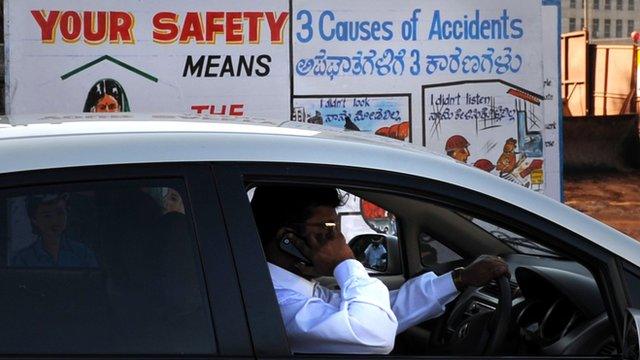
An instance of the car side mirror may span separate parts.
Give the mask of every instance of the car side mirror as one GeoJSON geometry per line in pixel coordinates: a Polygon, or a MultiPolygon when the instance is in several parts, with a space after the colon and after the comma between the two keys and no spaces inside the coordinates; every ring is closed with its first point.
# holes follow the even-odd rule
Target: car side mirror
{"type": "Polygon", "coordinates": [[[640,342],[640,310],[632,308],[627,309],[628,315],[625,325],[623,344],[623,359],[634,360],[640,360],[640,350],[639,346],[640,342]]]}
{"type": "Polygon", "coordinates": [[[362,234],[354,237],[349,241],[349,245],[353,252],[356,259],[362,263],[367,268],[378,272],[390,274],[396,274],[401,273],[401,265],[398,241],[397,237],[385,234],[362,234]]]}

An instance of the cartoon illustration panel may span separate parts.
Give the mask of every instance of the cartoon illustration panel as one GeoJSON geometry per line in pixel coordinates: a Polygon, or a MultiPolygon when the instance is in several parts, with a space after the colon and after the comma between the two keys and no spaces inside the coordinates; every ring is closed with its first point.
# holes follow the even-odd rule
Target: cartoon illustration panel
{"type": "Polygon", "coordinates": [[[365,96],[342,96],[338,97],[322,96],[309,96],[294,98],[294,103],[292,117],[293,121],[319,124],[328,127],[342,128],[346,130],[368,132],[404,141],[411,141],[411,128],[410,95],[369,95],[365,96]]]}
{"type": "Polygon", "coordinates": [[[455,159],[536,191],[542,191],[544,186],[543,160],[543,142],[542,131],[544,127],[542,96],[513,84],[499,80],[483,80],[423,86],[423,144],[432,150],[445,153],[455,159]]]}

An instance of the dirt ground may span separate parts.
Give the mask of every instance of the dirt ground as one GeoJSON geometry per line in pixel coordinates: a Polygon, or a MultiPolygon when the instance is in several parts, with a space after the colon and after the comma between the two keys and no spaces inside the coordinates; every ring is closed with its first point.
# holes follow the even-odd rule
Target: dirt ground
{"type": "Polygon", "coordinates": [[[601,221],[640,241],[640,169],[632,172],[607,172],[591,174],[586,173],[574,174],[565,174],[564,183],[565,204],[601,221]]]}

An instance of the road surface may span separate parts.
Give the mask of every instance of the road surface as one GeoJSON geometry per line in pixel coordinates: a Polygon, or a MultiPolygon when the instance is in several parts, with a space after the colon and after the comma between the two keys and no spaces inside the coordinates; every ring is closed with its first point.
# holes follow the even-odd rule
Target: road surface
{"type": "Polygon", "coordinates": [[[565,174],[564,183],[565,204],[591,216],[640,241],[640,169],[632,172],[625,172],[565,174]]]}

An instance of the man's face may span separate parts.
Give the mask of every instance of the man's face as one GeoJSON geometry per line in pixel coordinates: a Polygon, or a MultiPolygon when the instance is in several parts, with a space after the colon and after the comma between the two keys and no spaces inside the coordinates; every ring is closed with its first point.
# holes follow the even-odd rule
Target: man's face
{"type": "Polygon", "coordinates": [[[466,163],[470,155],[470,153],[467,147],[459,149],[457,149],[453,150],[453,152],[452,157],[459,161],[465,162],[466,163]]]}
{"type": "Polygon", "coordinates": [[[337,237],[341,238],[342,240],[346,242],[343,235],[340,230],[340,226],[339,217],[334,208],[326,206],[317,206],[311,212],[311,216],[306,220],[303,235],[308,238],[313,236],[320,243],[331,240],[337,237]]]}
{"type": "Polygon", "coordinates": [[[120,112],[120,107],[117,101],[113,96],[106,94],[101,99],[100,98],[96,104],[96,112],[120,112]]]}
{"type": "Polygon", "coordinates": [[[33,225],[35,226],[43,237],[51,238],[51,237],[55,238],[59,237],[66,228],[67,213],[66,208],[66,202],[63,200],[58,200],[53,202],[43,203],[38,206],[32,220],[33,225]]]}
{"type": "Polygon", "coordinates": [[[166,194],[163,199],[164,213],[174,212],[178,212],[184,214],[185,214],[184,204],[180,195],[176,190],[169,188],[166,194]]]}

